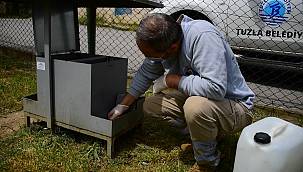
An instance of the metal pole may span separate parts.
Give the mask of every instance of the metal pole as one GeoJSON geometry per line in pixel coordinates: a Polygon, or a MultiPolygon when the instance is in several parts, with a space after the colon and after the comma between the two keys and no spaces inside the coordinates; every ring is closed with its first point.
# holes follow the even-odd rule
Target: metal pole
{"type": "Polygon", "coordinates": [[[54,103],[53,76],[53,64],[51,56],[51,2],[50,0],[46,0],[44,6],[44,48],[45,64],[45,68],[47,73],[48,73],[47,77],[45,81],[48,82],[47,87],[48,92],[47,93],[47,97],[49,97],[49,100],[47,106],[46,104],[48,114],[47,121],[47,127],[53,129],[54,127],[54,120],[55,122],[54,115],[54,103]]]}
{"type": "Polygon", "coordinates": [[[91,55],[95,55],[95,48],[96,42],[95,44],[96,38],[96,8],[95,6],[91,6],[87,8],[87,16],[88,24],[87,22],[88,39],[88,53],[91,55]]]}

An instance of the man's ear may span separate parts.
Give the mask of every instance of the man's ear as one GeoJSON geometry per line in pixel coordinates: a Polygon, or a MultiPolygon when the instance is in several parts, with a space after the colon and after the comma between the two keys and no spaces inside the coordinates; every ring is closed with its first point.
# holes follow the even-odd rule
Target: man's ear
{"type": "Polygon", "coordinates": [[[178,50],[178,49],[180,45],[180,40],[176,42],[171,45],[170,48],[173,52],[174,51],[178,50]]]}

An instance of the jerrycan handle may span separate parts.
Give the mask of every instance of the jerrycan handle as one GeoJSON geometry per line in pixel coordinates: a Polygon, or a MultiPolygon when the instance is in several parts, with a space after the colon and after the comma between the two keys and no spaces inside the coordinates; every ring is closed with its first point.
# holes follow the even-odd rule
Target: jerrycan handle
{"type": "Polygon", "coordinates": [[[287,124],[282,124],[284,125],[280,125],[275,127],[271,129],[270,135],[271,137],[275,137],[283,133],[287,127],[289,125],[287,124]]]}
{"type": "Polygon", "coordinates": [[[259,144],[269,144],[271,141],[271,139],[279,135],[284,131],[285,131],[285,130],[287,126],[287,124],[283,124],[285,125],[280,125],[273,128],[271,130],[269,133],[260,132],[256,133],[254,137],[254,141],[259,144]]]}

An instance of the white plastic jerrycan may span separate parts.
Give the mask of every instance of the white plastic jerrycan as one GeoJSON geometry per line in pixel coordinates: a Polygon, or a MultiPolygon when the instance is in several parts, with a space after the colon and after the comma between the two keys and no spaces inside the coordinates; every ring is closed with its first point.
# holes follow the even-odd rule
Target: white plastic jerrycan
{"type": "Polygon", "coordinates": [[[272,117],[267,117],[248,126],[244,128],[242,132],[238,141],[235,160],[234,167],[234,172],[303,172],[303,128],[278,118],[272,117]]]}

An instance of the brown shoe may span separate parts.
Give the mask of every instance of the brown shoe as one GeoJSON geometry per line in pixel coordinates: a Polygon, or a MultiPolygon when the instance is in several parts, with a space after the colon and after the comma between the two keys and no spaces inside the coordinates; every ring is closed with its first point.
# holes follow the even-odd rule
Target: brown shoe
{"type": "Polygon", "coordinates": [[[205,165],[201,166],[203,165],[198,165],[196,162],[189,170],[188,172],[215,172],[216,170],[216,168],[214,167],[209,166],[205,165]]]}
{"type": "Polygon", "coordinates": [[[185,152],[189,152],[193,150],[192,145],[193,144],[187,143],[183,144],[181,144],[181,147],[180,145],[182,151],[185,152]]]}

